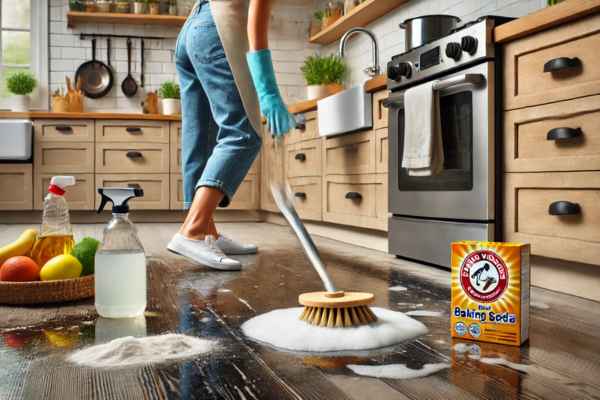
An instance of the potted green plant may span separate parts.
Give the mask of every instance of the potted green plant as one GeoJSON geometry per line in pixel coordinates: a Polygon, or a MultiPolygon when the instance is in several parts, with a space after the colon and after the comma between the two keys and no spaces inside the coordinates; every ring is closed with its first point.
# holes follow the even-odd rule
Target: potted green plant
{"type": "Polygon", "coordinates": [[[308,57],[301,68],[302,72],[307,84],[307,98],[310,100],[323,98],[343,90],[343,83],[347,70],[346,64],[343,59],[335,55],[319,56],[321,55],[314,55],[308,57]]]}
{"type": "Polygon", "coordinates": [[[29,111],[30,98],[29,96],[34,90],[37,84],[37,81],[33,75],[29,72],[15,72],[7,78],[6,83],[8,91],[13,94],[14,103],[13,101],[12,111],[17,112],[25,112],[29,111]]]}
{"type": "Polygon", "coordinates": [[[136,14],[145,14],[146,12],[147,7],[148,3],[148,0],[137,0],[133,2],[133,13],[136,14]]]}
{"type": "Polygon", "coordinates": [[[173,16],[177,15],[177,0],[169,0],[169,12],[168,10],[169,15],[173,15],[173,16]]]}
{"type": "Polygon", "coordinates": [[[148,13],[152,15],[159,15],[160,13],[160,4],[158,0],[148,0],[148,13]]]}
{"type": "Polygon", "coordinates": [[[162,109],[162,114],[167,115],[175,115],[181,113],[180,96],[180,87],[176,82],[172,81],[165,81],[160,87],[158,92],[161,99],[162,109]]]}

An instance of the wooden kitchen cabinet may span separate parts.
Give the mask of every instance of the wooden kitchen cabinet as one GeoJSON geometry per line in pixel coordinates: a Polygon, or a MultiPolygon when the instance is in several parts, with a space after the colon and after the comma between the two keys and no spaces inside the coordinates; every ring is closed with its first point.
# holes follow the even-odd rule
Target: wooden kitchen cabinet
{"type": "Polygon", "coordinates": [[[300,142],[286,146],[286,169],[288,178],[314,176],[322,176],[322,139],[313,139],[306,141],[300,142]]]}
{"type": "Polygon", "coordinates": [[[376,130],[388,127],[388,108],[384,107],[383,101],[388,98],[389,94],[389,90],[384,90],[373,93],[373,129],[376,130]]]}
{"type": "Polygon", "coordinates": [[[34,123],[35,141],[38,142],[52,141],[54,142],[59,141],[90,142],[94,142],[94,129],[95,125],[93,120],[78,120],[71,119],[67,120],[35,120],[34,123]]]}
{"type": "MultiPolygon", "coordinates": [[[[76,184],[67,188],[64,196],[67,201],[70,210],[95,210],[95,182],[93,173],[86,173],[84,174],[72,174],[76,180],[76,184]]],[[[43,210],[43,201],[47,193],[47,189],[50,183],[50,180],[54,174],[38,174],[34,183],[34,209],[39,210],[43,210]]]]}
{"type": "Polygon", "coordinates": [[[169,122],[155,121],[115,120],[117,121],[105,120],[98,120],[96,123],[96,142],[129,142],[152,143],[169,143],[170,139],[169,122]]]}
{"type": "Polygon", "coordinates": [[[318,130],[317,115],[317,111],[310,111],[304,113],[298,114],[297,113],[295,117],[297,121],[296,129],[294,129],[286,136],[287,144],[293,144],[305,140],[315,139],[319,137],[318,130]]]}
{"type": "Polygon", "coordinates": [[[172,174],[177,173],[181,173],[181,123],[171,123],[170,126],[170,171],[172,174]]]}
{"type": "Polygon", "coordinates": [[[322,178],[320,177],[302,177],[289,179],[289,182],[294,200],[294,206],[299,216],[303,219],[319,221],[322,220],[322,178]]]}
{"type": "Polygon", "coordinates": [[[96,143],[96,173],[169,173],[169,144],[136,142],[122,143],[103,143],[96,143]]]}
{"type": "Polygon", "coordinates": [[[92,173],[94,169],[94,142],[88,142],[60,141],[50,142],[39,141],[34,146],[34,166],[36,175],[52,173],[59,175],[78,173],[92,173]]]}
{"type": "MultiPolygon", "coordinates": [[[[142,188],[144,192],[144,197],[132,199],[129,203],[133,210],[138,209],[164,210],[169,209],[170,203],[170,178],[168,173],[163,174],[95,174],[95,181],[96,187],[129,187],[134,186],[142,188]]],[[[95,207],[99,207],[100,196],[96,195],[95,207]]]]}
{"type": "Polygon", "coordinates": [[[284,159],[280,160],[281,166],[280,165],[281,170],[277,170],[276,162],[275,145],[273,140],[265,127],[263,126],[262,144],[260,160],[261,160],[260,197],[260,209],[271,212],[278,212],[279,210],[271,194],[271,182],[278,173],[281,177],[285,177],[285,164],[284,159]]]}
{"type": "Polygon", "coordinates": [[[324,164],[324,175],[339,174],[361,174],[374,173],[376,169],[375,164],[375,136],[372,130],[343,135],[325,139],[324,164]]]}
{"type": "Polygon", "coordinates": [[[377,173],[387,173],[389,168],[388,163],[389,158],[388,135],[388,129],[386,128],[375,131],[375,169],[377,173]]]}
{"type": "Polygon", "coordinates": [[[3,190],[0,190],[0,210],[31,210],[33,206],[33,169],[31,164],[0,164],[0,186],[3,190]]]}

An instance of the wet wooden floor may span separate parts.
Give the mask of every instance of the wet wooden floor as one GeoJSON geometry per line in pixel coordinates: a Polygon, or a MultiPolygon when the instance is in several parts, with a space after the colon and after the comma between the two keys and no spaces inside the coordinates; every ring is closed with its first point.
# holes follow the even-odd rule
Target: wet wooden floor
{"type": "MultiPolygon", "coordinates": [[[[417,339],[380,351],[324,356],[283,352],[245,339],[239,326],[249,318],[276,308],[296,306],[298,294],[322,288],[288,228],[265,224],[223,224],[223,231],[237,238],[259,243],[259,255],[243,257],[244,269],[240,272],[214,272],[163,251],[163,247],[176,226],[147,224],[139,226],[141,238],[149,255],[149,313],[138,321],[97,319],[90,301],[65,307],[29,308],[0,307],[0,399],[292,399],[546,399],[600,399],[600,304],[539,289],[533,289],[530,342],[521,348],[479,343],[471,348],[471,355],[502,357],[513,362],[530,366],[526,373],[501,365],[489,365],[452,350],[454,342],[449,336],[449,272],[396,259],[385,254],[321,238],[316,241],[338,287],[376,293],[376,305],[399,311],[422,310],[443,312],[441,317],[415,317],[427,325],[429,333],[417,339]],[[98,370],[74,366],[64,359],[73,350],[127,335],[150,335],[178,332],[216,340],[219,344],[216,351],[184,362],[114,370],[98,370]],[[345,366],[349,363],[374,365],[403,364],[416,370],[429,363],[447,363],[449,367],[427,377],[408,380],[367,378],[356,375],[345,366]],[[387,290],[396,285],[407,287],[405,291],[387,290]]],[[[78,236],[86,235],[100,236],[100,225],[77,227],[78,236]]],[[[24,227],[0,226],[0,239],[4,239],[24,227]]]]}

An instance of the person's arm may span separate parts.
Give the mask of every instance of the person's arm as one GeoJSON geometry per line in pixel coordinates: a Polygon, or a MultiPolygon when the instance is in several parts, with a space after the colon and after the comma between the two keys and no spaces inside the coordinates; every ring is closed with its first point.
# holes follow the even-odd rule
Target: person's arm
{"type": "Polygon", "coordinates": [[[250,0],[247,30],[250,48],[250,51],[255,51],[269,48],[268,47],[268,35],[269,19],[271,11],[271,0],[250,0]]]}
{"type": "Polygon", "coordinates": [[[271,0],[251,0],[250,5],[247,30],[250,50],[247,54],[247,60],[250,72],[257,94],[262,114],[265,116],[269,130],[274,136],[281,136],[290,131],[294,125],[294,120],[284,103],[279,91],[277,84],[270,51],[268,47],[268,29],[271,6],[271,0]]]}

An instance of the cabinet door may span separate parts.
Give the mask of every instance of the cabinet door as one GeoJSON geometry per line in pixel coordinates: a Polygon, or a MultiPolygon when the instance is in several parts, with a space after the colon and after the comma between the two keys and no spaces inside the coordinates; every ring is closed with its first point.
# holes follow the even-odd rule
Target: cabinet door
{"type": "MultiPolygon", "coordinates": [[[[168,210],[170,201],[170,189],[169,174],[97,174],[95,177],[96,187],[130,187],[134,185],[143,189],[145,195],[140,198],[132,199],[129,203],[132,209],[168,210]]],[[[96,207],[99,206],[100,199],[99,195],[96,195],[96,207]]]]}
{"type": "Polygon", "coordinates": [[[322,141],[324,140],[319,138],[308,141],[298,142],[298,143],[286,146],[286,169],[288,178],[314,176],[322,176],[322,165],[321,161],[322,157],[322,141]]]}
{"type": "Polygon", "coordinates": [[[58,174],[87,173],[93,173],[94,167],[94,142],[76,142],[68,141],[44,142],[40,141],[35,144],[34,161],[36,174],[58,174]]]}
{"type": "Polygon", "coordinates": [[[375,172],[375,143],[373,131],[366,131],[325,139],[325,166],[324,174],[362,174],[375,172]]]}
{"type": "Polygon", "coordinates": [[[116,121],[98,120],[96,123],[96,142],[121,142],[164,143],[169,143],[169,123],[160,121],[143,121],[121,120],[116,121]]]}
{"type": "Polygon", "coordinates": [[[38,120],[34,121],[35,137],[36,142],[50,142],[48,141],[57,142],[71,141],[80,142],[94,142],[94,120],[84,120],[70,119],[68,120],[38,120]]]}
{"type": "Polygon", "coordinates": [[[388,143],[388,132],[387,128],[377,130],[375,133],[376,165],[376,173],[387,173],[388,171],[389,150],[388,143]]]}
{"type": "Polygon", "coordinates": [[[157,143],[144,143],[135,142],[131,143],[96,143],[96,172],[105,173],[169,173],[169,145],[157,143]]]}
{"type": "Polygon", "coordinates": [[[0,186],[3,190],[0,190],[0,210],[31,210],[33,205],[33,189],[32,164],[0,164],[0,186]]]}
{"type": "Polygon", "coordinates": [[[383,102],[389,95],[389,90],[383,90],[373,94],[373,129],[375,130],[388,127],[388,109],[383,106],[383,102]]]}

